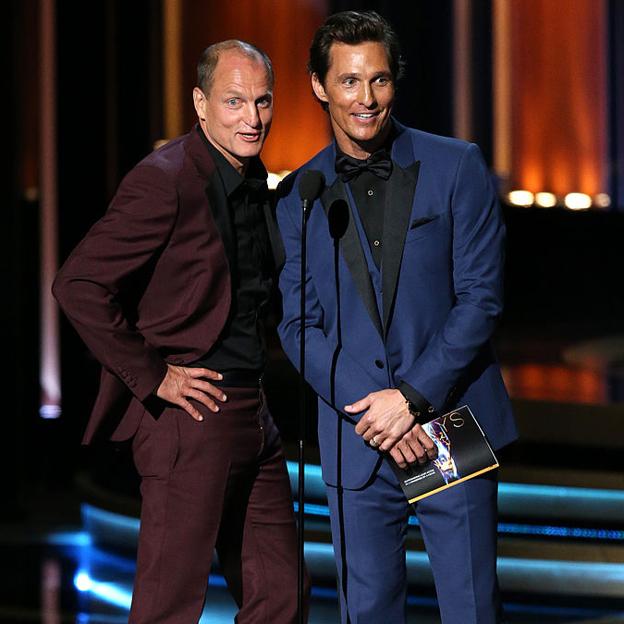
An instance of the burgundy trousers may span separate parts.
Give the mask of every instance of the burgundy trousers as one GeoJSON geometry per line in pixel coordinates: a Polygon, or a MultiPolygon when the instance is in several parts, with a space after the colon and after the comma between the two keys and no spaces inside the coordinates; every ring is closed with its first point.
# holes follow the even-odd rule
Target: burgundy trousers
{"type": "MultiPolygon", "coordinates": [[[[223,388],[229,400],[221,405],[220,412],[214,413],[196,402],[205,420],[197,422],[179,407],[166,407],[156,421],[147,411],[133,441],[134,462],[141,477],[142,506],[136,574],[129,622],[133,624],[196,624],[201,616],[215,547],[227,585],[239,608],[235,621],[241,624],[289,624],[297,621],[297,540],[291,491],[279,436],[259,388],[223,388]]],[[[307,611],[307,582],[304,602],[307,611]]]]}

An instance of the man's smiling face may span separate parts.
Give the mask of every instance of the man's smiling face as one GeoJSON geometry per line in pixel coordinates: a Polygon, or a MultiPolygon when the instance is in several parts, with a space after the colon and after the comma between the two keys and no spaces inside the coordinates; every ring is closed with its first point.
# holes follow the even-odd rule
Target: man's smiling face
{"type": "Polygon", "coordinates": [[[323,102],[327,103],[332,126],[338,145],[343,152],[357,158],[365,158],[383,144],[390,129],[390,116],[395,93],[395,87],[384,45],[380,42],[369,41],[354,45],[336,42],[332,44],[329,52],[330,62],[329,68],[323,85],[316,74],[312,74],[312,86],[317,97],[323,102]]]}

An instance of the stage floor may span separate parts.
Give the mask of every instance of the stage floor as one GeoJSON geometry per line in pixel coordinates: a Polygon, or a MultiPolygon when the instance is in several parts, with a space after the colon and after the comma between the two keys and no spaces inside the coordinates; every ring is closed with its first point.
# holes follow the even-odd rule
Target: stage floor
{"type": "MultiPolygon", "coordinates": [[[[503,327],[496,344],[519,421],[522,440],[501,454],[500,488],[499,573],[508,623],[624,623],[624,410],[624,337],[606,328],[503,327]]],[[[120,514],[126,533],[122,540],[107,539],[107,512],[85,499],[85,479],[34,487],[20,516],[7,515],[0,528],[0,623],[41,622],[45,624],[126,622],[134,570],[133,540],[136,536],[136,517],[120,514]]],[[[312,498],[306,501],[306,555],[314,584],[310,622],[316,624],[339,622],[334,574],[326,513],[313,444],[309,456],[312,498]]],[[[408,560],[409,582],[408,621],[423,624],[439,622],[434,592],[418,527],[410,527],[408,560]]],[[[216,566],[211,580],[202,624],[232,622],[236,610],[216,566]]],[[[291,460],[295,459],[292,445],[286,445],[291,460]]]]}

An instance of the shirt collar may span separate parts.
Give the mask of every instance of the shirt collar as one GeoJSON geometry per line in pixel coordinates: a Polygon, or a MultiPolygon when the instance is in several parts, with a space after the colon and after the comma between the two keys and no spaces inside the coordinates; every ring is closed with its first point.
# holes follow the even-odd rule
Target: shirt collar
{"type": "Polygon", "coordinates": [[[266,184],[266,180],[268,176],[267,171],[259,157],[255,157],[251,159],[247,167],[245,176],[243,176],[229,163],[225,157],[208,139],[198,123],[196,127],[205,144],[209,151],[221,178],[225,189],[226,195],[230,197],[246,182],[251,189],[256,190],[261,188],[266,184]]]}

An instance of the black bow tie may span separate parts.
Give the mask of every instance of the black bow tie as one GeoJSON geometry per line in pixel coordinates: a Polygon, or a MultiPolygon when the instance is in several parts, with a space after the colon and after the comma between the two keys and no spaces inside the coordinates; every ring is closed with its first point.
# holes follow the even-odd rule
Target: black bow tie
{"type": "Polygon", "coordinates": [[[392,161],[388,153],[384,149],[373,153],[367,160],[359,160],[344,154],[337,158],[335,165],[335,170],[340,175],[342,182],[347,182],[355,178],[361,173],[365,171],[369,171],[380,178],[385,180],[389,179],[392,171],[392,161]]]}

